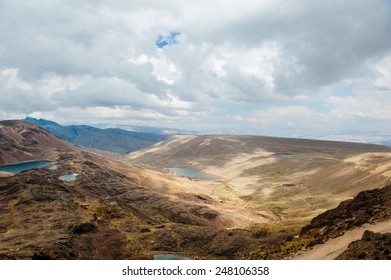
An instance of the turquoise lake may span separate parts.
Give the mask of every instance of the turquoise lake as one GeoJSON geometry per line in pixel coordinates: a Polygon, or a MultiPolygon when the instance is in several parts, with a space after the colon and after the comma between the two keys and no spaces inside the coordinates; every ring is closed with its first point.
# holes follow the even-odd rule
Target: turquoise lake
{"type": "Polygon", "coordinates": [[[15,164],[9,165],[5,165],[0,167],[0,172],[2,172],[15,173],[13,174],[19,173],[23,171],[32,169],[37,168],[41,168],[46,167],[55,163],[56,162],[46,161],[33,161],[31,162],[26,162],[15,164]]]}
{"type": "Polygon", "coordinates": [[[218,179],[218,176],[212,175],[214,174],[209,174],[198,170],[187,168],[170,168],[170,170],[174,171],[177,175],[184,176],[196,179],[205,180],[213,180],[218,179]]]}
{"type": "Polygon", "coordinates": [[[288,153],[278,153],[274,154],[275,156],[282,157],[292,157],[296,156],[296,154],[288,153]]]}
{"type": "Polygon", "coordinates": [[[60,180],[67,181],[72,181],[76,180],[76,177],[80,174],[74,173],[65,175],[59,177],[60,180]]]}
{"type": "Polygon", "coordinates": [[[161,254],[159,255],[154,255],[154,260],[191,260],[191,258],[186,257],[173,254],[161,254]]]}

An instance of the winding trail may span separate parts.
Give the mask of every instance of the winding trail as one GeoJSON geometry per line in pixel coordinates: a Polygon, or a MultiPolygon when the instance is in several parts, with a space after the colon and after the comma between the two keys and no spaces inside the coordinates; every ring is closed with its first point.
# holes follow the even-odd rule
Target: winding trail
{"type": "Polygon", "coordinates": [[[362,236],[365,230],[369,230],[374,232],[381,233],[391,232],[391,220],[387,220],[376,224],[365,224],[359,228],[354,229],[346,232],[344,235],[334,239],[330,239],[330,240],[323,244],[317,245],[313,248],[305,251],[301,251],[297,254],[290,259],[297,260],[330,260],[334,259],[339,255],[345,251],[350,243],[357,240],[361,239],[362,236]]]}

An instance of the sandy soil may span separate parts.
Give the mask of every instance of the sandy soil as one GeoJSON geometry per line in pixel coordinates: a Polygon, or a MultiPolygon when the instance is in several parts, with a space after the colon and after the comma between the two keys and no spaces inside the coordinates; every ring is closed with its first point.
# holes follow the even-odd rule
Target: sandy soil
{"type": "Polygon", "coordinates": [[[188,135],[177,135],[179,136],[174,136],[169,140],[171,141],[164,141],[142,150],[136,151],[127,155],[128,160],[131,160],[139,157],[145,154],[145,153],[152,154],[159,151],[171,148],[176,146],[187,142],[194,138],[196,136],[188,135]]]}
{"type": "Polygon", "coordinates": [[[0,178],[3,177],[7,177],[15,175],[14,174],[6,172],[0,172],[0,178]]]}
{"type": "Polygon", "coordinates": [[[339,255],[346,250],[349,244],[354,241],[361,239],[362,236],[365,230],[369,230],[374,232],[381,233],[391,232],[391,220],[386,221],[382,222],[372,225],[373,224],[366,224],[359,228],[346,232],[343,236],[330,240],[324,244],[318,245],[313,248],[309,250],[299,252],[297,255],[291,259],[298,260],[330,260],[334,259],[339,255]]]}

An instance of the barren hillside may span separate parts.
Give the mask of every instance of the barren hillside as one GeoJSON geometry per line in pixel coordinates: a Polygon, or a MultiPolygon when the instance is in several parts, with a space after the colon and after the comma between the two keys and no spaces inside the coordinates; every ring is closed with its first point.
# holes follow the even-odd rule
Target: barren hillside
{"type": "Polygon", "coordinates": [[[391,179],[391,148],[384,146],[342,142],[251,136],[179,136],[155,145],[150,148],[129,154],[127,158],[131,162],[164,171],[174,167],[196,169],[219,177],[218,182],[226,186],[222,189],[211,189],[206,193],[218,200],[234,202],[238,208],[245,208],[277,225],[294,226],[303,226],[317,215],[338,205],[341,201],[351,198],[360,191],[383,186],[391,179]]]}

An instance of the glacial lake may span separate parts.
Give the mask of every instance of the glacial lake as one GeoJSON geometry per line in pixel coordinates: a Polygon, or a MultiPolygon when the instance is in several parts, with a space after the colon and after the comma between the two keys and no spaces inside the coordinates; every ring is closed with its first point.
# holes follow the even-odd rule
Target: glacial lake
{"type": "Polygon", "coordinates": [[[172,254],[160,254],[158,255],[154,255],[154,260],[191,260],[191,258],[178,255],[172,254]]]}
{"type": "Polygon", "coordinates": [[[219,178],[218,176],[211,174],[206,173],[195,169],[185,168],[170,168],[171,171],[175,172],[175,174],[182,176],[190,177],[190,178],[202,180],[215,180],[219,178]]]}
{"type": "Polygon", "coordinates": [[[292,157],[296,156],[296,154],[288,153],[278,153],[274,154],[274,156],[283,157],[292,157]]]}
{"type": "Polygon", "coordinates": [[[65,175],[59,177],[60,180],[67,181],[72,181],[76,180],[76,177],[80,174],[76,173],[74,173],[65,175]]]}
{"type": "Polygon", "coordinates": [[[5,172],[17,174],[23,171],[37,168],[41,168],[46,167],[55,163],[56,162],[46,161],[33,161],[31,162],[26,162],[8,165],[1,166],[0,168],[0,172],[5,172]]]}

